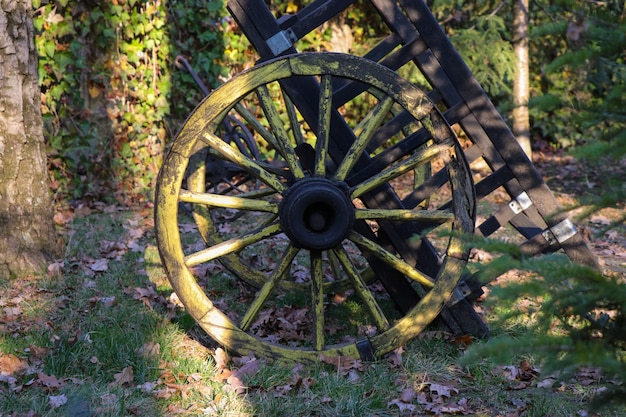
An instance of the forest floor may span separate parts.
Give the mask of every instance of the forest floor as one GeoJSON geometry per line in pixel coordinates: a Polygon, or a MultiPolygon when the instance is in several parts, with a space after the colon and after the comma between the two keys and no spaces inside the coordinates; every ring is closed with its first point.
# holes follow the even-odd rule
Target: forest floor
{"type": "MultiPolygon", "coordinates": [[[[488,342],[456,337],[436,329],[428,330],[401,348],[375,362],[348,361],[310,365],[276,363],[252,356],[240,357],[228,354],[205,335],[185,311],[167,282],[157,253],[151,207],[133,210],[100,204],[59,209],[55,218],[64,237],[64,258],[50,265],[47,276],[16,280],[3,284],[0,295],[0,417],[72,416],[381,416],[462,415],[514,417],[529,416],[624,416],[624,410],[594,414],[586,409],[592,397],[614,382],[595,368],[581,368],[572,379],[558,385],[550,375],[542,375],[540,359],[531,351],[502,364],[487,358],[467,366],[460,363],[468,344],[488,342]]],[[[562,206],[576,206],[583,197],[606,190],[606,172],[626,171],[626,162],[592,167],[563,154],[546,151],[535,154],[536,165],[562,206]]],[[[624,206],[600,210],[578,220],[583,208],[574,209],[572,216],[608,275],[626,276],[626,233],[623,222],[624,206]]],[[[512,331],[498,326],[494,311],[487,302],[479,306],[495,335],[512,331]]]]}

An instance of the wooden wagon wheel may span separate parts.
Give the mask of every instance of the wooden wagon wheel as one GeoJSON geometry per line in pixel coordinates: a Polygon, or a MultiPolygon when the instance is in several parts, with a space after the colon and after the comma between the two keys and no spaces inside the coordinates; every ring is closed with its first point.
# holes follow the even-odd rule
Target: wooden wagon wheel
{"type": "Polygon", "coordinates": [[[475,202],[470,171],[452,131],[423,92],[391,71],[364,58],[332,53],[290,55],[260,65],[242,73],[216,90],[194,111],[175,140],[159,175],[156,199],[156,226],[159,251],[173,288],[193,318],[217,342],[236,351],[298,361],[317,361],[320,355],[371,358],[381,356],[416,336],[435,318],[451,296],[463,271],[468,256],[459,234],[472,232],[475,202]],[[196,157],[207,153],[240,166],[256,180],[254,188],[242,183],[225,194],[205,189],[204,180],[182,182],[202,164],[194,164],[196,157]],[[372,271],[395,271],[421,296],[418,302],[404,314],[388,308],[389,296],[377,284],[369,285],[365,276],[372,271]],[[216,134],[219,123],[226,115],[245,121],[260,145],[261,158],[251,158],[224,143],[216,134]],[[244,300],[227,301],[211,286],[218,280],[229,280],[224,274],[205,275],[201,266],[219,261],[237,276],[259,288],[258,292],[243,294],[244,300]],[[425,163],[444,174],[442,182],[427,181],[415,188],[413,173],[425,163]],[[424,269],[414,249],[426,245],[438,261],[424,269]],[[180,201],[194,206],[195,221],[191,222],[178,210],[180,201]],[[360,93],[343,101],[332,94],[348,86],[360,93]],[[369,109],[358,123],[347,122],[355,106],[369,109]],[[405,193],[423,197],[409,208],[401,202],[405,193]],[[334,282],[343,282],[341,296],[334,297],[334,282]],[[289,290],[307,287],[307,292],[289,290]],[[306,106],[313,101],[315,110],[306,106]]]}

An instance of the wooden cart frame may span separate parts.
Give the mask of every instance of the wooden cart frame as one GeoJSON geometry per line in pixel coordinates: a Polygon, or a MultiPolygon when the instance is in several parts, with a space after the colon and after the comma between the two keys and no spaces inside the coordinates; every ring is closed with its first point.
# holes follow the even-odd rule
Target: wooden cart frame
{"type": "Polygon", "coordinates": [[[276,18],[262,0],[229,0],[228,9],[265,64],[234,78],[230,85],[214,93],[196,109],[177,138],[159,178],[156,209],[159,249],[174,288],[199,324],[219,342],[240,351],[298,360],[313,360],[321,354],[376,358],[416,335],[436,317],[453,333],[486,336],[488,330],[471,305],[480,293],[480,284],[462,268],[468,254],[456,236],[448,241],[443,259],[428,240],[413,239],[427,227],[442,211],[454,216],[452,230],[489,237],[508,224],[520,235],[522,252],[529,256],[562,250],[573,262],[599,269],[598,263],[569,218],[565,214],[500,115],[422,0],[369,0],[388,28],[390,33],[361,58],[335,54],[299,54],[294,45],[307,34],[354,4],[354,0],[316,0],[295,14],[276,18]],[[292,242],[283,257],[292,258],[301,247],[311,253],[311,286],[312,346],[293,348],[267,342],[250,335],[251,322],[257,318],[263,305],[288,271],[289,265],[283,262],[265,279],[232,255],[247,244],[245,239],[215,240],[217,230],[210,217],[210,208],[214,206],[273,212],[275,222],[246,236],[253,242],[281,232],[292,242]],[[383,143],[411,122],[419,128],[406,139],[419,161],[433,149],[453,145],[442,158],[445,168],[427,175],[415,190],[400,199],[384,181],[402,167],[389,167],[375,158],[351,154],[364,151],[367,144],[342,119],[336,109],[368,89],[383,97],[369,116],[380,123],[393,104],[399,108],[383,127],[371,125],[373,143],[383,143]],[[320,270],[324,250],[329,263],[340,265],[380,332],[360,338],[353,343],[328,346],[324,340],[325,284],[320,270]],[[279,204],[256,199],[250,191],[230,200],[206,189],[204,175],[195,184],[186,177],[189,166],[193,165],[198,143],[203,143],[210,155],[235,163],[281,196],[279,204]],[[190,270],[191,266],[218,258],[241,278],[261,288],[259,294],[238,324],[214,307],[190,270]],[[234,109],[280,152],[290,173],[285,176],[230,149],[212,133],[223,114],[234,109]],[[345,237],[363,249],[373,271],[403,316],[394,324],[388,321],[367,286],[368,282],[351,265],[340,246],[345,237]],[[280,83],[292,130],[296,130],[295,108],[318,136],[316,147],[291,146],[270,101],[266,84],[274,80],[280,83]],[[208,249],[189,255],[182,254],[176,216],[180,201],[206,206],[194,214],[208,249]],[[400,218],[409,219],[434,191],[447,186],[452,192],[451,200],[434,211],[421,211],[419,222],[393,223],[400,218]],[[509,199],[474,228],[475,204],[497,190],[504,190],[509,199]],[[249,112],[240,109],[237,101],[250,91],[254,91],[272,128],[259,127],[249,112]],[[416,67],[431,86],[425,92],[398,76],[394,72],[408,64],[416,67]],[[482,159],[490,170],[472,187],[471,163],[482,159]],[[381,228],[376,234],[363,225],[366,216],[380,216],[381,228]],[[456,126],[469,141],[462,149],[449,126],[456,126]],[[312,238],[301,230],[310,228],[322,230],[331,219],[331,229],[312,238]],[[302,222],[294,213],[320,207],[326,205],[302,222]],[[353,209],[350,199],[359,196],[366,210],[353,209]],[[383,178],[370,187],[367,178],[380,172],[383,178]],[[336,172],[327,169],[326,153],[338,167],[336,172]],[[414,290],[415,280],[430,289],[425,293],[414,290]],[[325,219],[325,210],[342,207],[325,219]],[[347,170],[359,171],[350,177],[347,170]],[[306,163],[308,153],[315,155],[306,163]]]}

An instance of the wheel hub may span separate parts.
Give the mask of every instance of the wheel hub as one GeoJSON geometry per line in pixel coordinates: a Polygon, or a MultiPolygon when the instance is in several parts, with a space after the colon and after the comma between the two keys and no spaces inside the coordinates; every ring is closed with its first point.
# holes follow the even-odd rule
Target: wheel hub
{"type": "Polygon", "coordinates": [[[347,185],[342,182],[336,182],[322,178],[306,178],[297,182],[285,192],[279,211],[281,226],[286,234],[296,246],[311,250],[328,250],[338,245],[346,237],[354,222],[355,215],[353,206],[349,197],[349,191],[347,185]]]}

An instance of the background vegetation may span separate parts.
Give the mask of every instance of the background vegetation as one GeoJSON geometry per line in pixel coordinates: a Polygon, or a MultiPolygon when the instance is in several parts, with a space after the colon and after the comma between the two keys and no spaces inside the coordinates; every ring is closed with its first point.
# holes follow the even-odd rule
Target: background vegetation
{"type": "MultiPolygon", "coordinates": [[[[176,67],[176,57],[180,55],[188,59],[207,85],[214,87],[255,62],[256,54],[227,13],[223,0],[175,0],[161,1],[117,0],[103,4],[93,1],[57,0],[34,0],[44,116],[53,185],[58,200],[117,200],[128,204],[149,198],[164,150],[186,117],[202,98],[202,94],[186,72],[176,67]]],[[[531,46],[532,99],[531,108],[535,139],[560,147],[593,143],[586,151],[598,155],[625,148],[626,70],[624,51],[626,47],[623,4],[617,1],[595,2],[568,0],[549,2],[533,1],[531,12],[532,41],[531,46]]],[[[510,38],[512,7],[508,2],[437,0],[429,2],[435,14],[488,93],[506,115],[510,107],[513,60],[510,38]]],[[[351,52],[358,53],[368,49],[384,32],[365,1],[360,1],[340,18],[351,30],[351,52]]],[[[333,35],[330,26],[326,25],[297,45],[300,50],[320,50],[332,47],[333,35]]],[[[294,13],[311,0],[273,0],[270,7],[278,14],[294,13]]]]}

